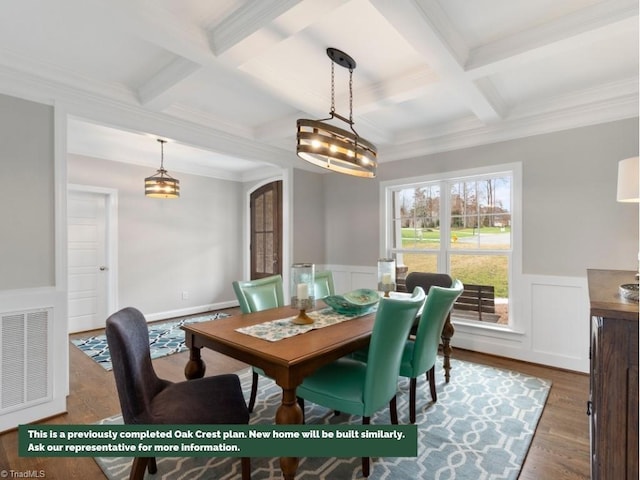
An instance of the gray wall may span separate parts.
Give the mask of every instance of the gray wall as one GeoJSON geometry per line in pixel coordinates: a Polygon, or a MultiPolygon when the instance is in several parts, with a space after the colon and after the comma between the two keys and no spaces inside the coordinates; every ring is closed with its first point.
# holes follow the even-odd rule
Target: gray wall
{"type": "Polygon", "coordinates": [[[55,281],[54,191],[54,124],[52,107],[0,94],[0,181],[2,185],[0,196],[0,290],[53,286],[55,281]]]}
{"type": "Polygon", "coordinates": [[[324,173],[326,221],[325,239],[327,248],[326,259],[326,264],[349,265],[363,265],[376,266],[379,253],[379,179],[372,180],[333,173],[324,173]]]}
{"type": "Polygon", "coordinates": [[[638,269],[638,204],[616,203],[617,164],[619,160],[638,154],[638,118],[431,155],[424,157],[380,164],[376,180],[370,181],[338,175],[325,175],[325,195],[327,222],[327,264],[374,265],[379,253],[379,182],[383,181],[518,161],[523,162],[523,273],[574,276],[586,276],[585,268],[638,269]]]}
{"type": "Polygon", "coordinates": [[[235,298],[230,280],[242,277],[242,187],[240,183],[174,172],[169,172],[181,181],[181,195],[180,199],[154,199],[145,197],[143,191],[143,179],[155,172],[151,169],[122,163],[72,155],[68,159],[68,179],[70,183],[118,189],[118,265],[119,307],[134,306],[149,314],[229,301],[235,298]],[[189,300],[182,300],[182,291],[189,291],[189,300]]]}
{"type": "Polygon", "coordinates": [[[303,262],[319,264],[325,263],[325,204],[323,174],[294,169],[293,182],[293,200],[292,213],[294,229],[293,234],[293,262],[303,262]]]}

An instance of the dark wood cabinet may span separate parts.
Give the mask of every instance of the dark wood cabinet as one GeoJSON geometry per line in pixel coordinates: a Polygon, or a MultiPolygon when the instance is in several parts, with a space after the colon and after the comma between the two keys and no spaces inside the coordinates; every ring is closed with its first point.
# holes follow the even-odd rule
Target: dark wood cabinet
{"type": "Polygon", "coordinates": [[[590,375],[590,397],[588,407],[590,418],[591,478],[595,480],[638,480],[638,334],[638,303],[622,298],[617,291],[620,284],[635,282],[635,272],[611,270],[588,270],[588,276],[591,322],[590,375]]]}

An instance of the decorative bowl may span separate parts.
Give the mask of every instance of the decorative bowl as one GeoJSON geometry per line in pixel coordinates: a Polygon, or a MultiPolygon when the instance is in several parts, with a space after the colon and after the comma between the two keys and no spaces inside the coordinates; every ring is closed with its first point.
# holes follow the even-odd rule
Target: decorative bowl
{"type": "Polygon", "coordinates": [[[322,300],[335,311],[342,314],[362,314],[372,309],[380,300],[380,296],[377,291],[369,289],[359,289],[340,295],[335,295],[326,297],[322,300]]]}
{"type": "Polygon", "coordinates": [[[622,297],[631,300],[638,301],[640,297],[639,290],[639,284],[635,283],[636,284],[623,284],[619,286],[619,292],[622,297]]]}

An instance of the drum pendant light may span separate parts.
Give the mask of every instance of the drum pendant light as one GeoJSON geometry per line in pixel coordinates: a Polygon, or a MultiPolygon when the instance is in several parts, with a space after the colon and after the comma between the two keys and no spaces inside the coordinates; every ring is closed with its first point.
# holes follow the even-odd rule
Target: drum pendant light
{"type": "Polygon", "coordinates": [[[308,162],[326,169],[353,176],[368,178],[376,177],[377,161],[377,150],[375,146],[358,135],[354,127],[353,114],[353,96],[352,87],[353,71],[357,64],[349,55],[335,48],[327,48],[327,54],[332,61],[331,66],[331,102],[330,117],[319,120],[301,119],[297,120],[297,155],[308,162]],[[334,67],[335,63],[349,70],[349,119],[335,112],[335,92],[334,67]],[[349,130],[339,128],[326,122],[335,119],[340,120],[348,125],[349,130]]]}
{"type": "Polygon", "coordinates": [[[180,195],[180,189],[179,180],[170,176],[163,166],[164,154],[164,145],[167,140],[158,139],[158,141],[161,145],[161,165],[155,175],[145,178],[145,196],[153,198],[178,198],[180,195]]]}

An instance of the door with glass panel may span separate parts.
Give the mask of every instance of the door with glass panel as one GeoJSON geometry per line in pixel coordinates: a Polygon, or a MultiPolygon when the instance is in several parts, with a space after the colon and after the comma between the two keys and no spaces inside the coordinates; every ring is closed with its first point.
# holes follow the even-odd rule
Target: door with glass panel
{"type": "Polygon", "coordinates": [[[253,192],[250,196],[251,242],[250,246],[251,252],[251,279],[257,279],[266,277],[276,274],[282,274],[282,181],[274,181],[263,186],[253,192]]]}

